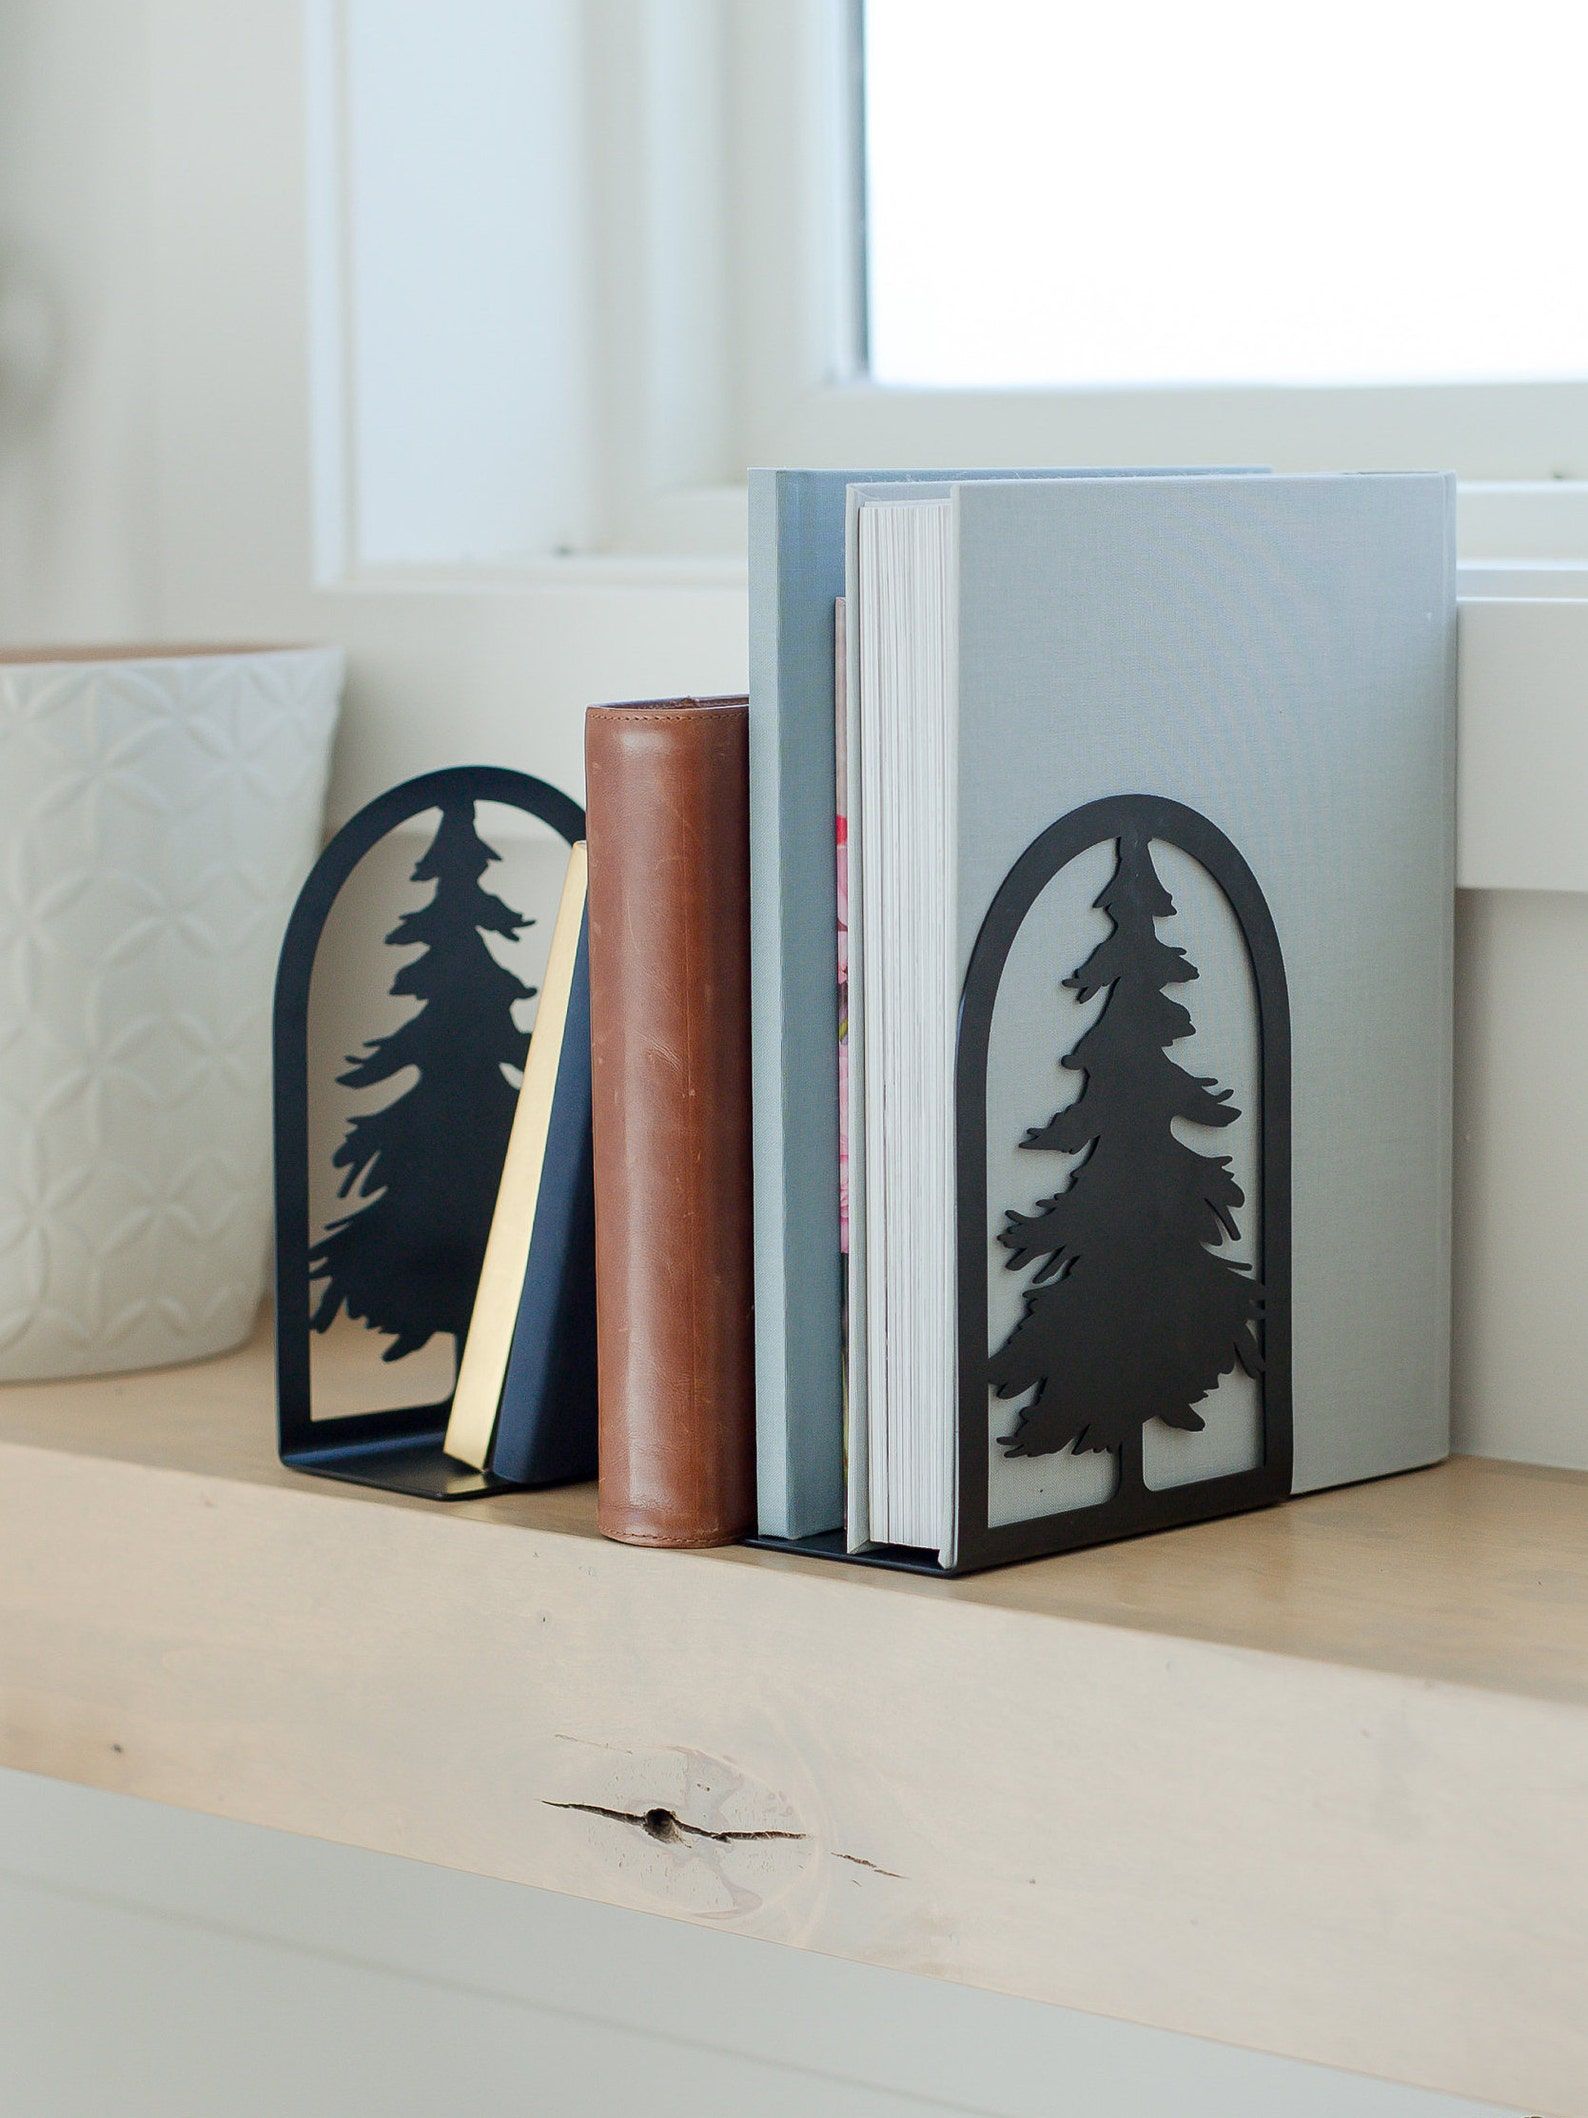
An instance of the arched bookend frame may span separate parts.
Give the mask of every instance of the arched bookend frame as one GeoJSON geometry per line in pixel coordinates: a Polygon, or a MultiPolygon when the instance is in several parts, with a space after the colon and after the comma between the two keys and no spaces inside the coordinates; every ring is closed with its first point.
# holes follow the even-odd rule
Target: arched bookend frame
{"type": "MultiPolygon", "coordinates": [[[[1083,804],[1041,832],[1010,867],[981,923],[961,990],[955,1064],[958,1518],[957,1574],[1254,1509],[1287,1498],[1292,1483],[1291,1316],[1291,1034],[1287,979],[1276,927],[1255,875],[1233,842],[1197,810],[1162,796],[1132,794],[1083,804]],[[1019,930],[1050,883],[1077,857],[1104,843],[1113,847],[1114,875],[1097,902],[1112,930],[1064,980],[1082,1002],[1108,994],[1090,1027],[1058,1061],[1082,1076],[1081,1094],[1033,1130],[1027,1114],[998,1114],[1019,1145],[1069,1154],[1076,1172],[1058,1195],[1039,1177],[1019,1203],[998,1199],[1006,1261],[1025,1275],[1021,1323],[995,1343],[989,1328],[989,1275],[1002,1267],[988,1240],[988,1059],[1001,984],[1019,930]],[[1197,972],[1185,951],[1154,930],[1177,910],[1152,865],[1154,843],[1187,853],[1222,892],[1249,960],[1257,1017],[1257,1198],[1248,1201],[1216,1147],[1217,1130],[1240,1115],[1224,1089],[1193,1077],[1168,1056],[1194,1016],[1173,997],[1197,972]],[[1142,1430],[1153,1420],[1195,1432],[1210,1388],[1238,1365],[1256,1382],[1259,1442],[1250,1468],[1161,1488],[1147,1483],[1142,1430]],[[992,1448],[1021,1457],[1107,1452],[1117,1464],[1109,1498],[1015,1522],[989,1519],[992,1448]],[[1250,1266],[1218,1257],[1224,1235],[1246,1238],[1250,1266]],[[1180,1119],[1211,1132],[1191,1149],[1169,1130],[1180,1119]],[[1087,1269],[1068,1279],[1083,1252],[1087,1269]]],[[[755,1536],[753,1544],[903,1571],[944,1573],[932,1553],[880,1544],[849,1554],[841,1531],[796,1540],[755,1536]]]]}
{"type": "Polygon", "coordinates": [[[441,1449],[450,1402],[314,1417],[310,1337],[340,1314],[387,1339],[385,1359],[399,1358],[444,1332],[462,1349],[516,1095],[501,1067],[521,1064],[529,1038],[513,1024],[509,1008],[530,992],[489,953],[482,933],[515,934],[528,922],[480,884],[495,854],[475,830],[476,803],[512,807],[544,823],[571,845],[584,837],[584,811],[570,797],[537,778],[510,769],[470,765],[419,775],[369,803],[338,832],[315,864],[295,905],[279,959],[273,1021],[278,1436],[281,1461],[306,1472],[438,1499],[462,1499],[502,1489],[504,1481],[446,1458],[441,1449]],[[432,810],[441,822],[413,878],[436,883],[430,902],[405,914],[385,938],[406,950],[390,991],[425,1003],[401,1028],[371,1045],[340,1079],[357,1088],[407,1074],[412,1084],[378,1112],[351,1120],[335,1160],[344,1168],[343,1215],[316,1239],[310,1223],[308,1031],[311,981],[322,932],[343,886],[368,852],[402,824],[432,810]],[[436,1083],[433,1097],[422,1100],[428,1062],[436,1083]]]}
{"type": "Polygon", "coordinates": [[[1165,797],[1135,794],[1083,804],[1040,834],[1009,870],[978,933],[962,991],[956,1059],[960,1570],[990,1566],[1242,1512],[1286,1498],[1292,1479],[1290,1017],[1286,974],[1274,921],[1253,871],[1231,840],[1197,810],[1165,797]],[[1108,986],[1103,1016],[1128,987],[1127,1028],[1083,1037],[1062,1063],[1081,1072],[1083,1096],[1020,1144],[1095,1152],[1098,1127],[1114,1124],[1109,1163],[1127,1179],[1111,1197],[1106,1175],[1078,1172],[1076,1199],[1043,1199],[1031,1215],[1006,1210],[1002,1242],[1029,1276],[1026,1315],[999,1347],[988,1345],[987,1063],[999,988],[1019,928],[1049,883],[1077,856],[1104,842],[1114,848],[1114,876],[1098,901],[1114,931],[1065,981],[1084,1001],[1108,986]],[[1216,1129],[1238,1114],[1217,1084],[1196,1080],[1169,1060],[1172,1043],[1193,1026],[1177,998],[1196,969],[1154,926],[1176,909],[1151,864],[1154,841],[1188,853],[1217,884],[1241,934],[1252,975],[1258,1034],[1259,1200],[1248,1202],[1216,1155],[1176,1147],[1168,1131],[1171,1117],[1216,1129]],[[1258,1460],[1249,1469],[1156,1489],[1143,1476],[1143,1427],[1153,1420],[1196,1431],[1204,1422],[1195,1408],[1217,1373],[1241,1365],[1255,1378],[1260,1404],[1258,1460]],[[989,1460],[993,1437],[1011,1457],[1106,1449],[1117,1461],[1110,1499],[1027,1521],[989,1524],[989,1460]],[[1222,1263],[1205,1245],[1244,1213],[1252,1218],[1252,1269],[1222,1263]],[[1097,1251],[1072,1292],[1065,1284],[1078,1224],[1097,1251]],[[1183,1238],[1144,1244],[1144,1188],[1160,1170],[1150,1218],[1183,1238]],[[1089,1073],[1111,1067],[1099,1119],[1083,1101],[1089,1073]],[[1130,1358],[1145,1327],[1155,1342],[1152,1364],[1130,1358]],[[989,1429],[990,1391],[1006,1416],[989,1429]],[[1136,1374],[1131,1390],[1114,1382],[1125,1369],[1136,1374]]]}

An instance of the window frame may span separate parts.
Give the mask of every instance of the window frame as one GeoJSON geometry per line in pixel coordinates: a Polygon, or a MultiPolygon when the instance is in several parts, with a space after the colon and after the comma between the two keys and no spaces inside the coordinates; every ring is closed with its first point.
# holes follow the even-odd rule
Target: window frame
{"type": "Polygon", "coordinates": [[[1052,388],[925,389],[874,384],[864,372],[863,86],[860,77],[864,0],[760,0],[733,20],[736,157],[751,178],[734,258],[739,320],[736,354],[742,377],[738,443],[744,461],[894,465],[948,461],[1014,464],[1260,463],[1279,470],[1455,468],[1463,483],[1463,539],[1475,555],[1554,562],[1588,557],[1588,380],[1323,386],[1242,384],[1052,388]]]}
{"type": "MultiPolygon", "coordinates": [[[[316,574],[323,586],[568,577],[616,567],[697,580],[743,563],[746,464],[830,465],[1251,463],[1284,470],[1454,467],[1461,476],[1463,558],[1568,571],[1588,561],[1588,382],[1314,386],[1218,385],[942,390],[876,385],[865,373],[861,0],[584,0],[580,73],[581,147],[556,210],[575,212],[589,255],[587,313],[577,321],[591,350],[588,413],[596,439],[585,543],[525,559],[416,570],[366,564],[358,548],[356,405],[349,402],[347,166],[344,0],[305,0],[310,64],[308,112],[316,574]]],[[[526,372],[525,388],[555,387],[549,378],[526,372]]]]}

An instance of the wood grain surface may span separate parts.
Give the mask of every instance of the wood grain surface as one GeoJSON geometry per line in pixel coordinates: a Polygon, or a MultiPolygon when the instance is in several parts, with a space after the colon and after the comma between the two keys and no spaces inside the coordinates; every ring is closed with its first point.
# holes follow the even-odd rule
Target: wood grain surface
{"type": "Polygon", "coordinates": [[[950,1584],[749,1551],[660,1553],[600,1541],[589,1488],[439,1507],[296,1476],[274,1462],[269,1356],[265,1346],[187,1370],[0,1390],[0,1764],[868,1960],[1560,2115],[1588,2106],[1588,1477],[1470,1460],[1232,1520],[950,1584]]]}

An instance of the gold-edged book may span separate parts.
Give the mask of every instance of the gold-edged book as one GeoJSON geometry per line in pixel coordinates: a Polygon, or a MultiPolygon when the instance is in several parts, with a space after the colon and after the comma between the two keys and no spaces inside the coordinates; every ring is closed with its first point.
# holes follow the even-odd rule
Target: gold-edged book
{"type": "Polygon", "coordinates": [[[529,1256],[554,1096],[561,1059],[587,891],[586,846],[578,842],[571,850],[476,1297],[464,1346],[443,1445],[446,1455],[481,1470],[488,1464],[529,1256]]]}

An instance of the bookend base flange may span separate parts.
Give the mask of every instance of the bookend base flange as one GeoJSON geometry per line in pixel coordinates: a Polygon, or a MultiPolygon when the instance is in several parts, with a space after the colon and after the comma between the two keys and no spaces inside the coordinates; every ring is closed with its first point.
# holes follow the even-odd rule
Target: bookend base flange
{"type": "Polygon", "coordinates": [[[891,1545],[875,1545],[853,1553],[847,1549],[843,1531],[833,1531],[798,1539],[752,1534],[741,1541],[750,1548],[824,1559],[851,1564],[951,1579],[962,1570],[945,1568],[928,1550],[891,1545]]]}
{"type": "Polygon", "coordinates": [[[519,1489],[488,1470],[476,1469],[448,1457],[441,1448],[446,1425],[444,1417],[428,1432],[418,1436],[402,1436],[389,1441],[367,1440],[350,1446],[334,1443],[321,1448],[309,1447],[282,1454],[283,1464],[302,1473],[435,1501],[459,1501],[519,1489]]]}

